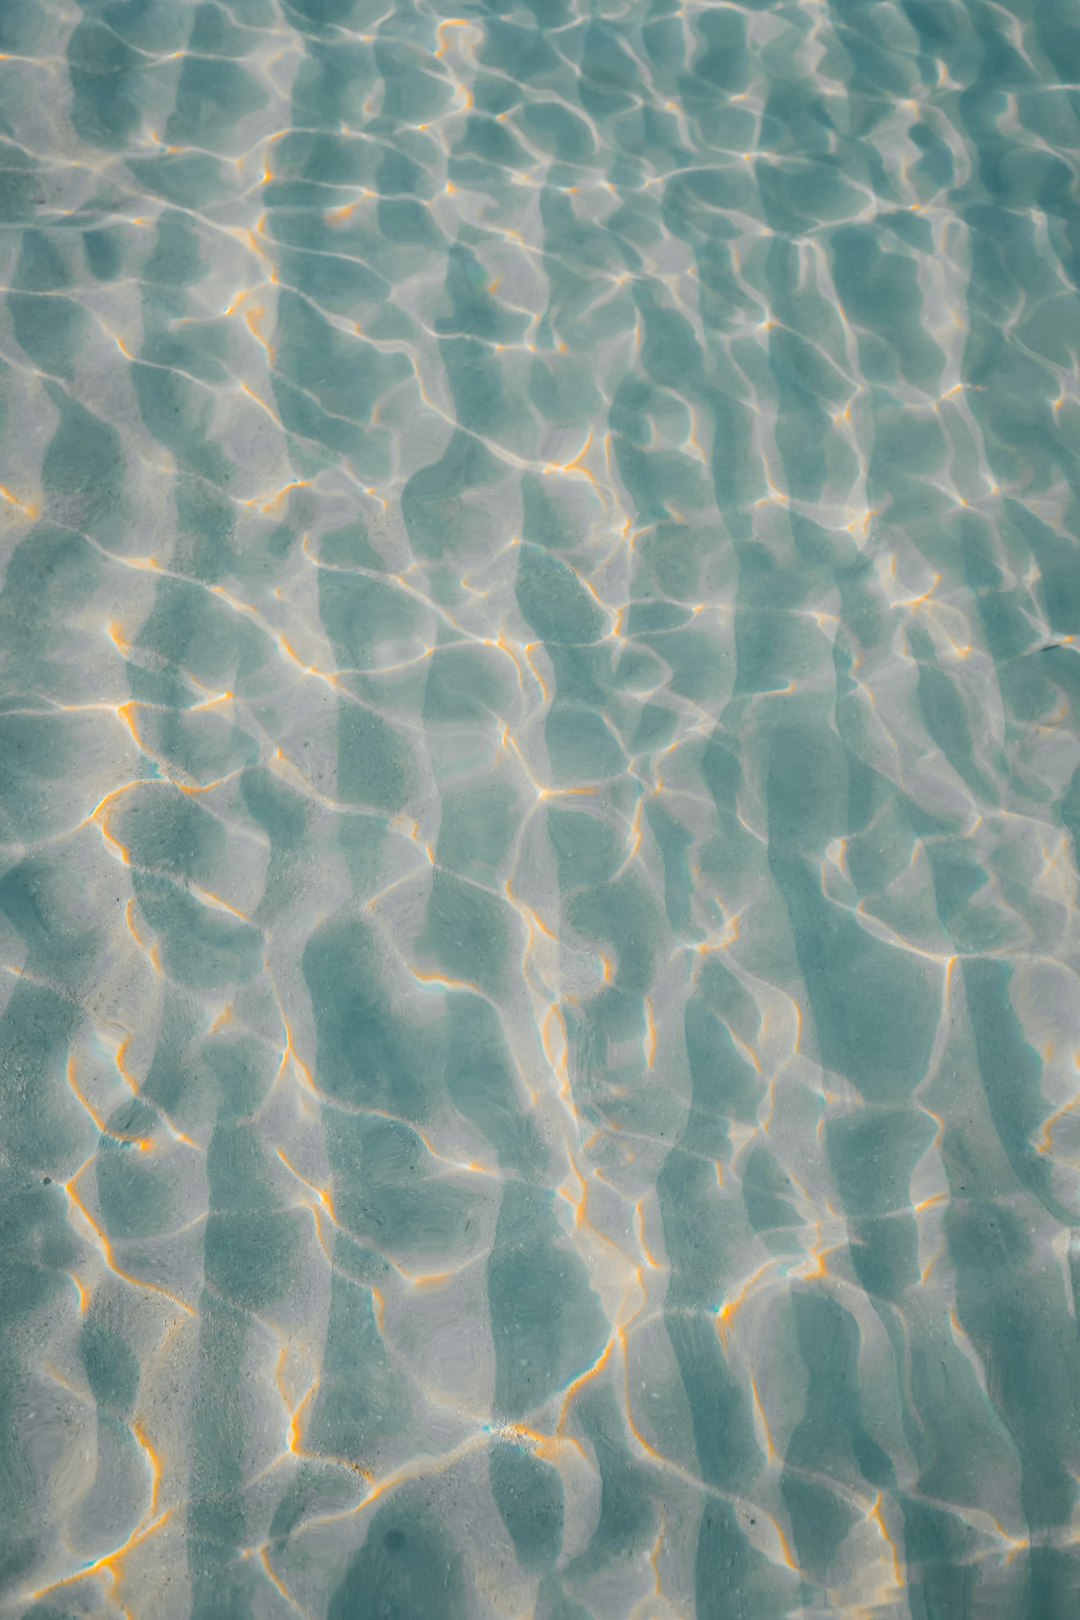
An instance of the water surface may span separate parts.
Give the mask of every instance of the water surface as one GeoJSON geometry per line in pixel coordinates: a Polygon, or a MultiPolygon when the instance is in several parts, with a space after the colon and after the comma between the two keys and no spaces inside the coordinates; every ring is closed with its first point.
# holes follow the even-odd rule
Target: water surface
{"type": "Polygon", "coordinates": [[[32,1620],[747,1620],[872,1615],[887,1620],[1061,1620],[1078,1612],[1080,1023],[1076,840],[1080,826],[1079,20],[1065,0],[522,1],[446,14],[424,0],[6,0],[0,12],[0,1088],[0,1610],[32,1620]]]}

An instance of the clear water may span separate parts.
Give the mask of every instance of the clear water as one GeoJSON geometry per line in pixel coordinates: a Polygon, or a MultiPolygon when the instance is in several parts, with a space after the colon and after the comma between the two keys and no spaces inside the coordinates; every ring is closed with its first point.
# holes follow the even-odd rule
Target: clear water
{"type": "Polygon", "coordinates": [[[421,0],[4,0],[1,14],[0,717],[0,1231],[0,1609],[8,1616],[229,1620],[746,1620],[833,1615],[945,1620],[1078,1615],[1080,1108],[1076,837],[1079,825],[1080,17],[1064,0],[523,1],[445,15],[421,0]]]}

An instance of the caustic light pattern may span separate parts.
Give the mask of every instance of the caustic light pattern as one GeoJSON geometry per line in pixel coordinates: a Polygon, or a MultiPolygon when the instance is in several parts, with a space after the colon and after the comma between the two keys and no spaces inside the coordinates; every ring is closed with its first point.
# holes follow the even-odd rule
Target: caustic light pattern
{"type": "Polygon", "coordinates": [[[1075,840],[1080,834],[1080,303],[1080,20],[1069,0],[472,0],[451,16],[427,0],[8,0],[0,8],[0,1092],[0,1613],[16,1620],[779,1620],[779,1616],[1061,1620],[1080,1611],[1080,951],[1075,840]]]}

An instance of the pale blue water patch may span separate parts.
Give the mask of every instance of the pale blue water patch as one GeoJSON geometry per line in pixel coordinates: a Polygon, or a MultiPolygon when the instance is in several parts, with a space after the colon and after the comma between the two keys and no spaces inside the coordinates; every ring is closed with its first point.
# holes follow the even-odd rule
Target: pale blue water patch
{"type": "Polygon", "coordinates": [[[1060,1620],[1080,1605],[1080,1188],[1077,840],[1080,835],[1080,317],[1077,299],[1080,24],[1061,0],[787,0],[431,6],[366,0],[8,0],[0,11],[0,1095],[0,1610],[19,1619],[274,1620],[753,1620],[871,1614],[887,1620],[1060,1620]]]}

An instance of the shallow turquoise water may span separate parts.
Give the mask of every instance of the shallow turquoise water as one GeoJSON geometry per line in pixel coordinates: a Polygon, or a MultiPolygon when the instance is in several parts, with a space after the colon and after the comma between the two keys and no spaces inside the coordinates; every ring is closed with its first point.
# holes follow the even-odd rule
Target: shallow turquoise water
{"type": "Polygon", "coordinates": [[[1080,1017],[1075,838],[1080,834],[1080,304],[1080,17],[1064,0],[762,0],[741,4],[535,0],[506,9],[349,0],[5,0],[0,11],[0,559],[0,1206],[0,1613],[43,1620],[122,1614],[133,1620],[771,1620],[778,1616],[1060,1620],[1080,1613],[1080,1017]]]}

